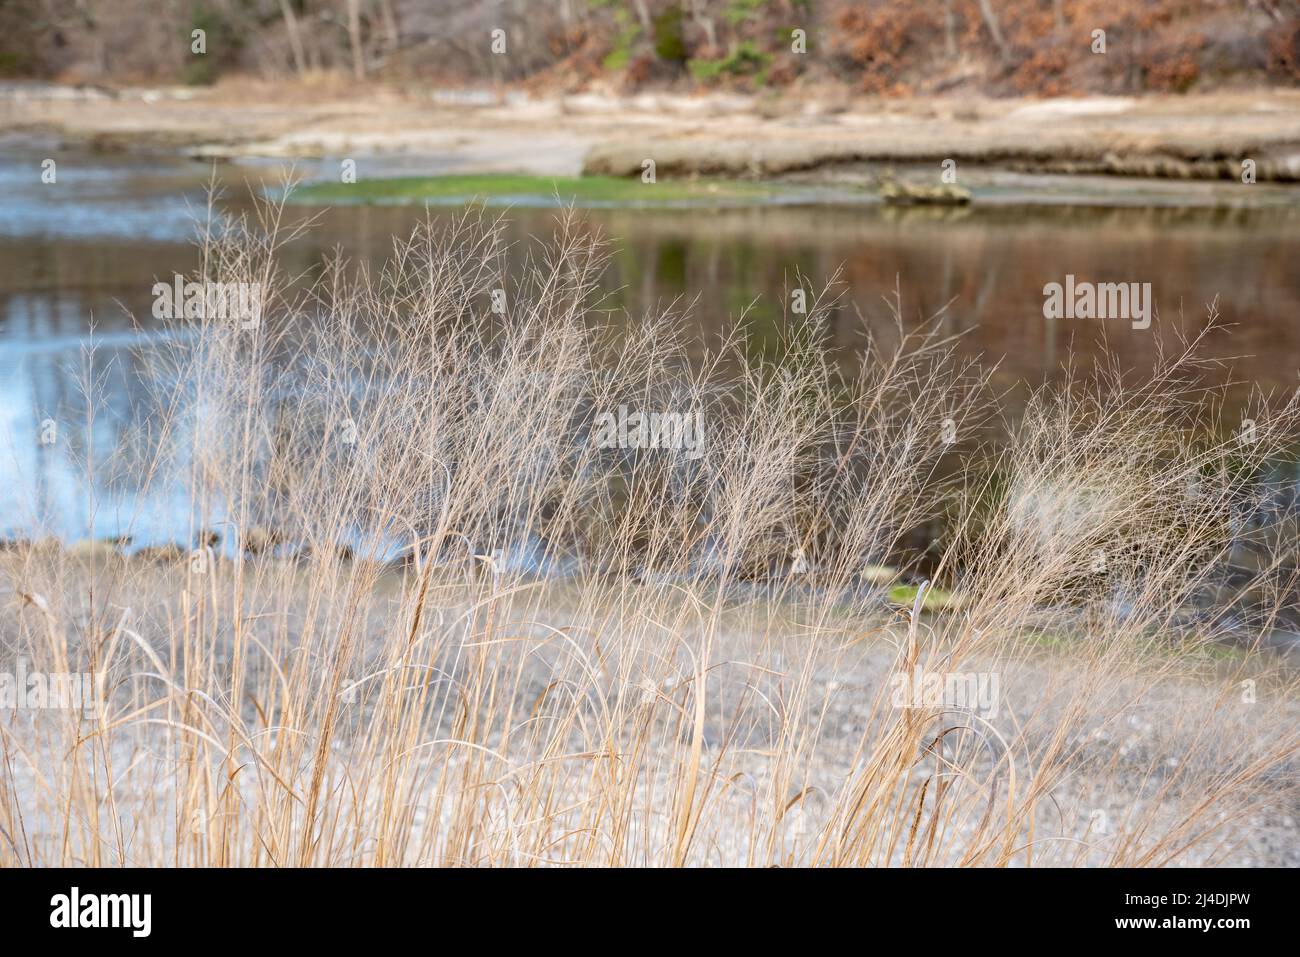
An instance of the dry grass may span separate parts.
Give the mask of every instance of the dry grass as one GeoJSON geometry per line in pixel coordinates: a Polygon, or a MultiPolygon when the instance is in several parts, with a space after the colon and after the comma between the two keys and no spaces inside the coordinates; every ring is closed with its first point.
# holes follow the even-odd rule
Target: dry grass
{"type": "Polygon", "coordinates": [[[964,441],[989,420],[985,376],[925,329],[873,347],[847,372],[820,345],[819,320],[834,293],[816,296],[777,360],[759,359],[742,322],[701,354],[674,315],[612,328],[593,321],[602,250],[569,221],[510,278],[498,223],[474,218],[418,231],[379,276],[336,264],[305,291],[276,270],[279,210],[267,207],[264,221],[208,239],[205,276],[265,283],[273,291],[258,329],[213,320],[154,360],[166,368],[165,419],[96,470],[124,470],[189,496],[196,550],[181,562],[28,544],[3,553],[3,654],[49,672],[101,672],[105,708],[88,720],[73,712],[11,712],[0,719],[0,861],[8,865],[1070,865],[1296,860],[1296,841],[1277,825],[1296,810],[1295,679],[1257,646],[1286,603],[1289,554],[1261,529],[1278,520],[1256,478],[1295,429],[1295,404],[1260,406],[1254,443],[1203,441],[1216,408],[1195,386],[1194,344],[1136,385],[1108,375],[1043,390],[998,451],[944,443],[945,418],[964,441]],[[593,417],[616,407],[703,412],[704,454],[595,448],[593,417]],[[895,607],[877,574],[909,532],[940,516],[950,530],[929,571],[958,608],[895,607]],[[893,676],[917,670],[996,677],[996,709],[951,700],[899,708],[893,676]],[[1249,614],[1225,598],[1217,576],[1246,529],[1259,541],[1249,614]],[[490,311],[492,288],[507,290],[505,316],[490,311]],[[941,469],[961,454],[970,468],[941,469]]]}

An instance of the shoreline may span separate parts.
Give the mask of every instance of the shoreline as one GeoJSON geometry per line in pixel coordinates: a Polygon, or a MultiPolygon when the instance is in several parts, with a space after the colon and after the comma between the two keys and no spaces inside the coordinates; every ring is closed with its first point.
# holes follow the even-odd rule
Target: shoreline
{"type": "Polygon", "coordinates": [[[1232,183],[1239,179],[1243,160],[1254,160],[1256,183],[1300,183],[1300,91],[1280,90],[1176,96],[993,100],[972,97],[900,100],[773,100],[750,96],[651,94],[623,97],[590,94],[533,98],[517,92],[445,91],[417,96],[382,87],[347,93],[238,82],[207,88],[83,88],[13,84],[0,87],[0,138],[132,155],[164,152],[211,159],[437,156],[441,172],[510,172],[542,176],[639,175],[645,158],[653,158],[659,174],[743,178],[796,177],[828,183],[864,164],[923,165],[954,159],[960,168],[1018,173],[1232,183]]]}

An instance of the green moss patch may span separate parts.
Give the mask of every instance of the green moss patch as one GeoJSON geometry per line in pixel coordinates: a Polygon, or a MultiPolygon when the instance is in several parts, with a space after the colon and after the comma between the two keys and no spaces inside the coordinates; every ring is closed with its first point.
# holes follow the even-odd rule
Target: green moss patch
{"type": "MultiPolygon", "coordinates": [[[[927,587],[921,606],[921,611],[940,611],[957,610],[962,604],[961,596],[940,588],[927,587]]],[[[888,593],[890,603],[913,607],[919,586],[915,585],[902,584],[892,587],[888,593]]]]}
{"type": "Polygon", "coordinates": [[[643,183],[639,177],[550,177],[507,174],[461,175],[363,179],[355,183],[313,183],[296,188],[290,199],[297,203],[326,205],[340,203],[415,203],[455,205],[477,202],[493,206],[546,207],[573,205],[581,207],[702,206],[759,204],[776,199],[778,191],[764,184],[730,181],[690,180],[643,183]]]}

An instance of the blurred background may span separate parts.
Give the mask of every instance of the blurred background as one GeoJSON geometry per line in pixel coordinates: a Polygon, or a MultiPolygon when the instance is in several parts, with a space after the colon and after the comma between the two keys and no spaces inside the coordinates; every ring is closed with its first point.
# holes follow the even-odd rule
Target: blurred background
{"type": "MultiPolygon", "coordinates": [[[[166,331],[151,317],[152,284],[196,268],[194,239],[213,181],[221,185],[217,216],[239,215],[290,171],[307,186],[337,184],[290,207],[291,220],[317,219],[318,227],[283,251],[288,272],[316,275],[331,249],[374,266],[423,218],[452,216],[479,186],[426,207],[423,194],[459,174],[517,175],[506,192],[486,200],[506,213],[514,239],[551,235],[557,204],[574,200],[586,225],[610,243],[601,308],[610,321],[656,309],[685,310],[704,336],[745,312],[761,347],[779,350],[792,286],[839,281],[827,341],[851,363],[870,330],[887,335],[897,308],[908,325],[934,321],[995,372],[1009,422],[1027,389],[1108,354],[1137,376],[1218,314],[1222,328],[1206,341],[1208,383],[1224,391],[1223,433],[1239,429],[1253,394],[1293,390],[1300,359],[1300,2],[1290,0],[386,0],[6,0],[0,4],[0,462],[0,535],[112,536],[129,523],[138,545],[171,540],[188,519],[161,491],[138,498],[132,475],[104,475],[93,506],[82,488],[86,464],[155,418],[158,391],[135,351],[166,331]],[[1159,318],[1154,328],[1043,317],[1043,286],[1069,275],[1097,282],[1151,282],[1159,318]],[[743,180],[764,190],[744,201],[586,202],[561,184],[597,174],[637,180],[645,157],[656,159],[660,186],[743,180]],[[65,443],[41,445],[44,420],[63,422],[65,443]],[[881,190],[897,177],[907,184],[899,204],[881,190]],[[357,182],[339,194],[340,170],[351,162],[357,182]],[[374,189],[397,182],[397,198],[374,189]]],[[[1287,458],[1268,480],[1294,488],[1298,468],[1287,458]]]]}

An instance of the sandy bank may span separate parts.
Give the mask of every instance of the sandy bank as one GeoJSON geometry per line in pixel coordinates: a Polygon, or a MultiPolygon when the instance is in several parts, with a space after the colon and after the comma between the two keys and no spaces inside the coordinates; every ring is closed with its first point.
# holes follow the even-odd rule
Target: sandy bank
{"type": "Polygon", "coordinates": [[[645,159],[654,158],[658,172],[742,176],[837,168],[857,162],[936,162],[950,158],[960,163],[1046,173],[1080,173],[1237,180],[1244,159],[1253,159],[1258,181],[1300,182],[1300,92],[1281,90],[1179,97],[998,100],[968,98],[909,100],[766,99],[728,95],[687,96],[647,94],[630,97],[587,95],[534,99],[519,93],[440,91],[415,94],[377,88],[357,93],[232,84],[209,89],[105,89],[15,85],[0,88],[0,136],[45,139],[56,145],[132,151],[182,150],[200,156],[330,157],[405,154],[438,157],[439,171],[507,171],[548,175],[639,174],[645,159]]]}

